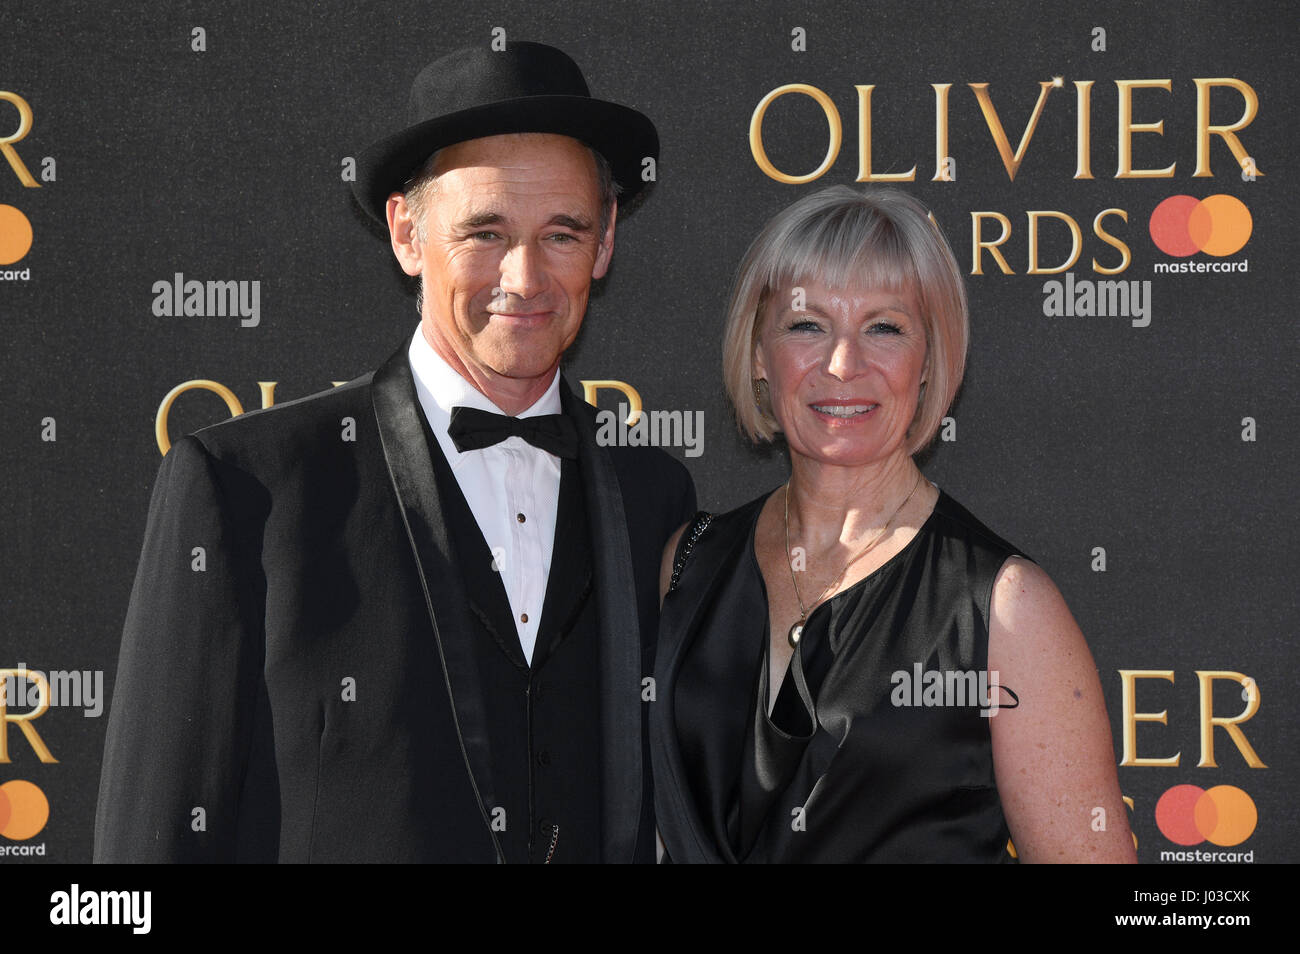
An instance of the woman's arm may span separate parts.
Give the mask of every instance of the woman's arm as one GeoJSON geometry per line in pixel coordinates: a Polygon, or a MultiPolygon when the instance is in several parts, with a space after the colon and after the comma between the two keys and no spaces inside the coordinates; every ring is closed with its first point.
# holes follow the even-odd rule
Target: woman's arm
{"type": "Polygon", "coordinates": [[[1040,567],[1019,557],[1006,561],[995,582],[992,601],[988,669],[997,675],[995,682],[1016,692],[1019,706],[994,713],[990,722],[997,787],[1018,857],[1025,862],[1136,863],[1136,853],[1118,783],[1110,726],[1095,664],[1085,640],[1056,586],[1040,567]]]}

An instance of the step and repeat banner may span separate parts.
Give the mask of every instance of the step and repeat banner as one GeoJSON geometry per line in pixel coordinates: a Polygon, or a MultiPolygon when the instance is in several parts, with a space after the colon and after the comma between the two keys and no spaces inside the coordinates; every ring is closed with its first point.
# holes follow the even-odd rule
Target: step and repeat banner
{"type": "Polygon", "coordinates": [[[155,473],[173,440],[224,418],[305,396],[369,372],[408,340],[418,322],[414,288],[350,191],[360,150],[404,123],[409,83],[425,64],[457,47],[532,39],[562,48],[581,65],[595,96],[637,107],[656,122],[663,147],[644,193],[619,221],[612,270],[598,285],[564,374],[601,408],[680,412],[632,439],[662,444],[691,470],[704,508],[727,511],[781,484],[789,466],[781,447],[754,448],[740,437],[722,388],[721,339],[727,294],[742,251],[767,219],[798,197],[831,184],[892,184],[930,208],[967,275],[972,331],[966,383],[922,464],[927,475],[1049,570],[1090,642],[1107,700],[1120,780],[1141,862],[1237,864],[1297,861],[1296,601],[1297,343],[1296,59],[1290,6],[1205,3],[1128,5],[859,3],[641,4],[494,2],[5,3],[0,11],[0,397],[0,571],[0,862],[90,860],[95,805],[121,632],[155,473]]]}

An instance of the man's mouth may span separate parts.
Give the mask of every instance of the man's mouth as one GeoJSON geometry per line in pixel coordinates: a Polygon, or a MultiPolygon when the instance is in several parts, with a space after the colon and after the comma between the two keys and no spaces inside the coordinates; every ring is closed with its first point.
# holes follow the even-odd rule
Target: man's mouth
{"type": "Polygon", "coordinates": [[[873,403],[862,403],[860,404],[811,404],[812,409],[821,414],[840,419],[848,419],[863,416],[880,405],[873,403]]]}
{"type": "Polygon", "coordinates": [[[546,311],[512,312],[498,311],[489,312],[493,317],[513,322],[530,323],[536,323],[544,321],[550,317],[552,312],[546,311]]]}

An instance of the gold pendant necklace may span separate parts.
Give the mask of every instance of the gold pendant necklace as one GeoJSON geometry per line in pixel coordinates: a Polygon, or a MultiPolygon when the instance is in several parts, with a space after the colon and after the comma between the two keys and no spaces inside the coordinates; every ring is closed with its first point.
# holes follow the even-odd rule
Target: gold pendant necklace
{"type": "MultiPolygon", "coordinates": [[[[889,529],[895,519],[914,494],[924,475],[918,473],[918,477],[909,493],[867,545],[850,558],[838,575],[821,592],[811,608],[816,609],[824,599],[842,580],[850,567],[875,547],[889,529]]],[[[795,595],[800,607],[800,617],[788,632],[789,645],[793,648],[798,646],[810,609],[805,608],[798,587],[791,555],[789,537],[789,480],[784,491],[785,549],[795,595]]]]}

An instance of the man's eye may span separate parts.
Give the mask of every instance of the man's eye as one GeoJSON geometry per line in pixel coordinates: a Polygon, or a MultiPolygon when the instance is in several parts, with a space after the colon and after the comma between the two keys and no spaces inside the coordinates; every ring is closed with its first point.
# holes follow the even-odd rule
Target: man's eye
{"type": "Polygon", "coordinates": [[[569,244],[578,241],[578,237],[568,233],[557,233],[550,236],[550,239],[557,244],[569,244]]]}
{"type": "Polygon", "coordinates": [[[496,232],[486,231],[481,231],[470,234],[470,239],[488,241],[497,239],[499,237],[496,232]]]}

